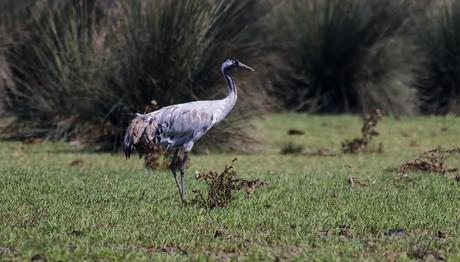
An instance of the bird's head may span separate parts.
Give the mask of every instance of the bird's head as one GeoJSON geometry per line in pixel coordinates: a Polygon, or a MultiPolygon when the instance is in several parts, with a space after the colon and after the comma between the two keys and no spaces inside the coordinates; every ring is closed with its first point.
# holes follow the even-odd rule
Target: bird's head
{"type": "Polygon", "coordinates": [[[228,59],[223,63],[221,68],[223,72],[227,72],[233,69],[238,69],[236,68],[251,70],[249,71],[254,71],[256,70],[234,59],[230,59],[232,58],[228,59]]]}

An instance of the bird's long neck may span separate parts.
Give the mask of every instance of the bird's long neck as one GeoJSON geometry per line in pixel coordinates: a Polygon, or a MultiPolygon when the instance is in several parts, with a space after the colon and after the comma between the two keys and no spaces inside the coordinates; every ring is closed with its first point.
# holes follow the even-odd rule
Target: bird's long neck
{"type": "Polygon", "coordinates": [[[226,81],[228,86],[228,90],[226,98],[224,100],[224,110],[227,115],[231,110],[232,110],[236,103],[237,99],[237,89],[236,84],[232,78],[227,70],[222,70],[222,73],[226,81]]]}

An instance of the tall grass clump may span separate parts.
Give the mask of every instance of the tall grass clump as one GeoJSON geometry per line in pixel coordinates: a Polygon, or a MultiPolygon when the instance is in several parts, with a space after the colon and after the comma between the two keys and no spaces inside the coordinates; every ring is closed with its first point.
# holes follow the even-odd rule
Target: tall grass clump
{"type": "Polygon", "coordinates": [[[460,1],[456,0],[436,2],[429,8],[424,16],[417,25],[417,41],[426,53],[426,70],[419,85],[420,91],[419,91],[422,102],[422,110],[426,113],[439,114],[456,113],[460,113],[460,1]]]}
{"type": "MultiPolygon", "coordinates": [[[[257,68],[262,59],[261,44],[255,37],[255,25],[260,14],[266,12],[268,4],[256,0],[204,1],[185,0],[185,1],[152,0],[150,1],[125,1],[121,7],[124,19],[120,28],[122,36],[120,73],[111,86],[111,93],[115,95],[107,105],[111,110],[124,112],[121,116],[114,114],[110,115],[111,122],[118,126],[124,126],[127,120],[135,112],[142,112],[147,104],[154,98],[161,106],[201,99],[214,99],[223,97],[226,93],[226,87],[220,72],[220,66],[226,57],[234,57],[257,68]]],[[[206,147],[210,145],[224,149],[248,149],[254,142],[245,130],[245,126],[249,123],[254,113],[266,107],[267,98],[264,94],[264,88],[267,83],[263,83],[253,74],[242,74],[243,79],[237,76],[239,87],[239,100],[234,112],[225,120],[210,132],[199,145],[206,147]]]]}
{"type": "Polygon", "coordinates": [[[417,109],[417,99],[415,90],[411,87],[416,79],[415,74],[417,64],[413,60],[413,45],[407,37],[403,37],[400,31],[406,20],[407,14],[407,5],[397,0],[383,2],[375,0],[366,1],[358,0],[297,0],[288,3],[279,10],[282,24],[285,28],[277,33],[281,41],[282,58],[278,64],[277,85],[281,99],[287,107],[295,110],[336,113],[367,111],[372,108],[380,108],[387,112],[402,114],[414,114],[417,109]]]}
{"type": "Polygon", "coordinates": [[[43,1],[38,4],[30,6],[31,21],[27,22],[20,32],[23,36],[12,44],[6,52],[7,61],[12,70],[14,86],[5,89],[6,94],[2,99],[6,113],[14,118],[13,122],[8,126],[8,130],[17,137],[32,136],[38,136],[53,139],[64,139],[76,137],[90,125],[97,120],[97,108],[94,108],[94,98],[105,83],[106,76],[113,69],[110,62],[113,57],[108,54],[111,50],[106,37],[106,31],[95,12],[94,1],[54,1],[47,2],[43,1]]]}
{"type": "MultiPolygon", "coordinates": [[[[119,1],[114,5],[106,1],[84,1],[42,2],[43,7],[33,14],[33,21],[27,29],[28,38],[8,49],[6,57],[13,70],[14,87],[6,88],[2,102],[5,106],[6,115],[14,117],[8,131],[16,137],[37,136],[53,139],[77,139],[101,148],[114,149],[118,147],[128,122],[136,112],[143,112],[152,100],[156,100],[161,106],[200,99],[212,99],[224,96],[226,88],[219,72],[220,63],[228,56],[234,56],[249,64],[257,65],[260,52],[256,47],[251,26],[255,23],[262,6],[258,0],[205,1],[177,0],[119,1]]],[[[204,144],[209,145],[219,141],[219,149],[249,149],[255,142],[247,132],[246,125],[253,116],[252,112],[260,111],[265,106],[267,98],[263,94],[261,82],[254,75],[249,78],[241,79],[240,98],[236,111],[207,137],[204,144]]]]}
{"type": "MultiPolygon", "coordinates": [[[[5,92],[6,88],[11,88],[13,85],[11,69],[6,58],[6,50],[16,41],[20,38],[20,29],[26,21],[28,16],[26,7],[30,6],[32,2],[31,0],[26,0],[18,2],[13,0],[0,1],[0,97],[5,97],[5,92]]],[[[3,111],[3,104],[0,102],[0,115],[3,111]]]]}

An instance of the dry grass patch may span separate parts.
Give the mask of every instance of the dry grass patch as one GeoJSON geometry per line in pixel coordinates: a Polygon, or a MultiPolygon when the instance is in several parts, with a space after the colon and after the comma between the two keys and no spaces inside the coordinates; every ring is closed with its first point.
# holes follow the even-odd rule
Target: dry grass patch
{"type": "Polygon", "coordinates": [[[198,204],[210,209],[220,207],[224,207],[231,203],[234,199],[234,194],[236,191],[243,190],[248,194],[252,193],[257,189],[267,184],[258,179],[250,180],[239,178],[237,173],[233,167],[237,160],[236,157],[229,166],[225,166],[224,170],[220,174],[216,171],[200,172],[196,172],[196,178],[205,181],[208,185],[208,193],[205,197],[199,190],[192,191],[196,194],[192,201],[192,203],[198,204]]]}
{"type": "Polygon", "coordinates": [[[418,156],[414,159],[404,163],[400,166],[398,170],[400,174],[406,174],[411,171],[420,171],[434,173],[440,173],[444,174],[458,171],[458,168],[449,166],[445,161],[449,155],[456,154],[460,154],[460,148],[452,149],[443,149],[439,148],[424,152],[418,156]]]}

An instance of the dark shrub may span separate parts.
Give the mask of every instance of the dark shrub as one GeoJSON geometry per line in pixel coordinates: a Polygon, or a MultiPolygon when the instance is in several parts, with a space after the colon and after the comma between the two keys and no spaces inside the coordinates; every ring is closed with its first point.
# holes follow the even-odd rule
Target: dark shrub
{"type": "Polygon", "coordinates": [[[285,27],[278,34],[283,51],[281,61],[276,64],[278,95],[286,107],[297,110],[335,113],[368,111],[368,109],[378,107],[388,112],[410,114],[415,113],[417,106],[416,93],[411,87],[415,79],[414,72],[417,66],[414,62],[412,45],[408,39],[400,36],[399,32],[407,16],[406,6],[399,1],[325,0],[297,0],[280,9],[282,25],[278,24],[278,28],[285,27]]]}
{"type": "Polygon", "coordinates": [[[427,54],[426,71],[421,79],[419,92],[422,102],[422,109],[425,113],[444,114],[451,112],[456,113],[460,113],[460,12],[460,0],[447,1],[435,2],[427,11],[425,15],[417,25],[417,41],[427,54]]]}
{"type": "MultiPolygon", "coordinates": [[[[8,131],[16,137],[37,136],[53,139],[77,139],[106,148],[117,148],[128,122],[135,112],[144,112],[144,108],[155,98],[161,106],[200,99],[212,99],[224,96],[226,88],[219,71],[221,62],[228,56],[236,57],[257,68],[259,53],[251,25],[255,24],[259,13],[267,9],[256,0],[204,1],[183,0],[115,1],[67,1],[45,4],[33,14],[33,19],[24,30],[28,35],[23,41],[13,44],[6,52],[7,60],[13,72],[14,86],[4,89],[6,95],[1,98],[7,115],[14,117],[8,131]]],[[[209,145],[219,142],[211,148],[248,150],[255,144],[247,132],[246,127],[253,115],[265,107],[267,98],[264,94],[263,86],[255,75],[245,76],[239,90],[240,100],[236,109],[226,120],[209,134],[202,145],[209,145]]]]}

